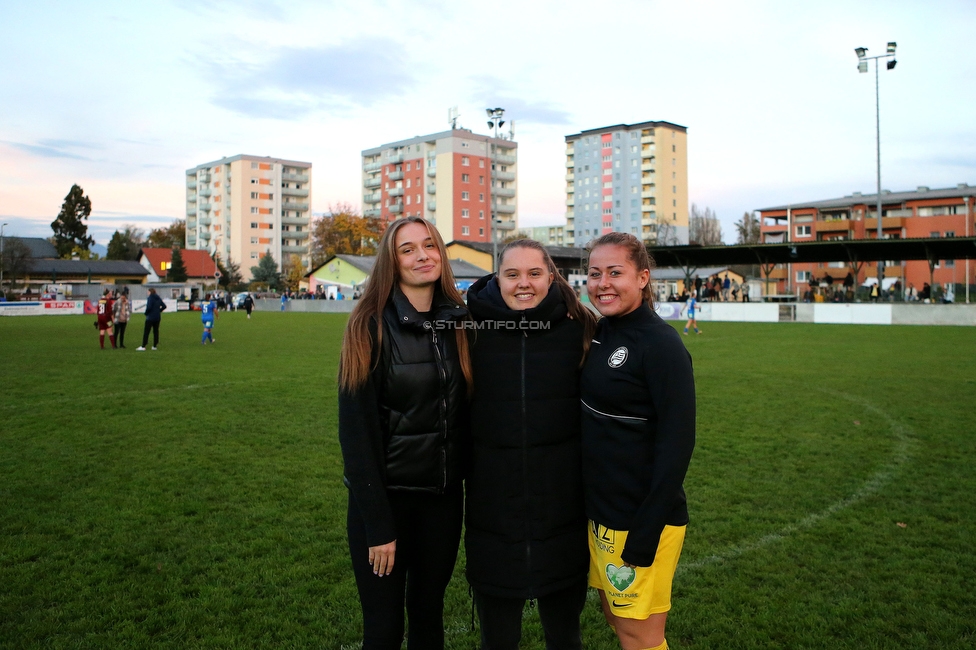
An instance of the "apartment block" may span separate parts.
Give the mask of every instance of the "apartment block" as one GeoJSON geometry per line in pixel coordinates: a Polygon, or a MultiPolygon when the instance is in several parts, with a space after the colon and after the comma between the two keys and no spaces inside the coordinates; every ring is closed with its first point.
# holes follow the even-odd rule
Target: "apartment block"
{"type": "Polygon", "coordinates": [[[560,225],[532,227],[526,235],[530,238],[541,243],[546,246],[566,246],[566,233],[567,229],[564,223],[560,225]]]}
{"type": "MultiPolygon", "coordinates": [[[[843,197],[759,209],[762,243],[772,243],[870,239],[877,239],[877,194],[856,193],[843,197]]],[[[882,238],[889,239],[973,236],[976,186],[961,183],[954,188],[932,189],[923,185],[912,191],[893,192],[882,190],[882,238]]],[[[777,292],[803,292],[812,280],[821,281],[828,275],[835,281],[842,281],[850,269],[850,264],[843,262],[782,265],[773,269],[770,278],[778,283],[777,292]]],[[[912,283],[919,291],[930,279],[930,269],[926,260],[909,261],[889,260],[884,265],[885,288],[900,279],[905,287],[912,283]]],[[[938,285],[976,283],[976,265],[966,261],[940,260],[932,270],[932,280],[938,285]]],[[[858,284],[877,276],[876,263],[867,262],[860,268],[857,279],[858,284]]]]}
{"type": "Polygon", "coordinates": [[[583,131],[566,137],[566,245],[582,246],[608,232],[628,232],[651,244],[688,244],[687,127],[666,122],[652,121],[630,125],[622,124],[583,131]]]}
{"type": "Polygon", "coordinates": [[[298,255],[304,267],[309,265],[311,163],[242,154],[202,164],[186,171],[186,248],[206,251],[238,264],[246,282],[250,280],[250,270],[265,253],[270,253],[278,264],[279,270],[291,255],[298,255]]]}
{"type": "Polygon", "coordinates": [[[509,139],[476,134],[467,129],[457,129],[391,143],[362,151],[363,215],[391,221],[404,216],[422,216],[435,225],[446,242],[455,241],[491,242],[492,224],[499,221],[517,228],[517,143],[509,139]]]}

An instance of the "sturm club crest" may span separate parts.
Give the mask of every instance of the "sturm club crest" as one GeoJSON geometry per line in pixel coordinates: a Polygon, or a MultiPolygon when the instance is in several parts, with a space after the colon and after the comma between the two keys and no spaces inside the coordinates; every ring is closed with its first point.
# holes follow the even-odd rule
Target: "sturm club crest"
{"type": "Polygon", "coordinates": [[[625,363],[629,355],[628,350],[624,345],[616,349],[610,356],[608,360],[608,365],[612,368],[618,368],[625,363]]]}

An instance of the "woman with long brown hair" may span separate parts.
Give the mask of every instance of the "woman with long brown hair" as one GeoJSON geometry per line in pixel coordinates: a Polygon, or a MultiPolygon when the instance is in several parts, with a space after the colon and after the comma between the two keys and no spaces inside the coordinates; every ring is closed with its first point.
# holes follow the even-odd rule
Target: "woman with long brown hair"
{"type": "Polygon", "coordinates": [[[409,621],[408,650],[443,648],[443,598],[455,564],[460,539],[463,511],[462,475],[468,437],[467,393],[472,385],[466,334],[462,326],[467,313],[454,281],[443,240],[433,226],[418,216],[394,221],[382,237],[367,287],[349,318],[341,351],[339,381],[339,435],[344,461],[344,481],[349,489],[347,529],[351,557],[363,614],[364,650],[400,649],[404,633],[404,605],[409,621]]]}
{"type": "Polygon", "coordinates": [[[473,590],[481,625],[483,650],[517,650],[521,637],[522,613],[526,600],[536,599],[548,649],[575,650],[581,649],[580,616],[586,598],[588,560],[581,460],[580,372],[596,326],[596,318],[559,273],[545,248],[536,241],[522,239],[509,243],[500,254],[497,273],[480,279],[468,291],[468,306],[478,329],[472,348],[472,362],[477,381],[472,400],[472,470],[466,482],[466,573],[473,590]]]}

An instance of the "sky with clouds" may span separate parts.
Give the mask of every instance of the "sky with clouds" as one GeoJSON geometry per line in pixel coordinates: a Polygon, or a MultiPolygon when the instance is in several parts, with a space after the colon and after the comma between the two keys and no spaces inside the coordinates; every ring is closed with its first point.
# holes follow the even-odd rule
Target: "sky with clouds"
{"type": "Polygon", "coordinates": [[[857,74],[854,46],[878,55],[890,39],[898,42],[898,68],[881,72],[882,182],[891,190],[976,184],[976,49],[970,44],[976,4],[970,0],[931,2],[762,2],[556,1],[370,0],[305,2],[264,0],[50,1],[4,2],[0,32],[0,214],[9,234],[44,237],[72,183],[81,185],[94,202],[90,231],[101,245],[124,223],[151,228],[184,216],[184,170],[205,162],[243,152],[313,162],[312,210],[320,214],[339,201],[360,205],[360,153],[364,148],[447,129],[447,109],[458,105],[461,126],[487,133],[483,108],[501,106],[515,123],[519,152],[519,212],[522,226],[555,224],[564,221],[564,135],[608,125],[661,119],[689,127],[689,200],[719,213],[727,242],[734,241],[733,223],[746,211],[798,201],[835,197],[875,189],[875,74],[857,74]]]}

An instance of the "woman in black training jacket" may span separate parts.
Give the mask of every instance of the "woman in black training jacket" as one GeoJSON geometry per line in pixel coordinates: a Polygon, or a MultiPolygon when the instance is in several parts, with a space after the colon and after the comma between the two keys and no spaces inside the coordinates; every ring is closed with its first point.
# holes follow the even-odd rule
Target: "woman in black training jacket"
{"type": "Polygon", "coordinates": [[[517,650],[521,634],[522,612],[526,599],[537,599],[548,649],[581,649],[579,617],[585,600],[588,561],[581,467],[579,389],[580,368],[596,324],[594,315],[581,304],[540,243],[520,239],[507,245],[500,255],[498,274],[484,277],[468,290],[468,306],[478,326],[471,355],[476,381],[472,402],[473,466],[466,483],[467,503],[465,543],[467,579],[473,588],[481,625],[483,650],[517,650]]]}
{"type": "Polygon", "coordinates": [[[344,480],[349,489],[347,528],[352,563],[363,613],[364,650],[399,650],[404,636],[404,605],[409,619],[408,648],[412,650],[437,650],[444,647],[443,612],[445,590],[456,562],[463,515],[462,470],[468,442],[467,392],[471,375],[465,331],[454,326],[467,316],[455,284],[444,245],[436,229],[418,216],[392,222],[380,242],[376,262],[366,289],[349,318],[341,352],[339,387],[339,434],[344,463],[344,480]]]}

